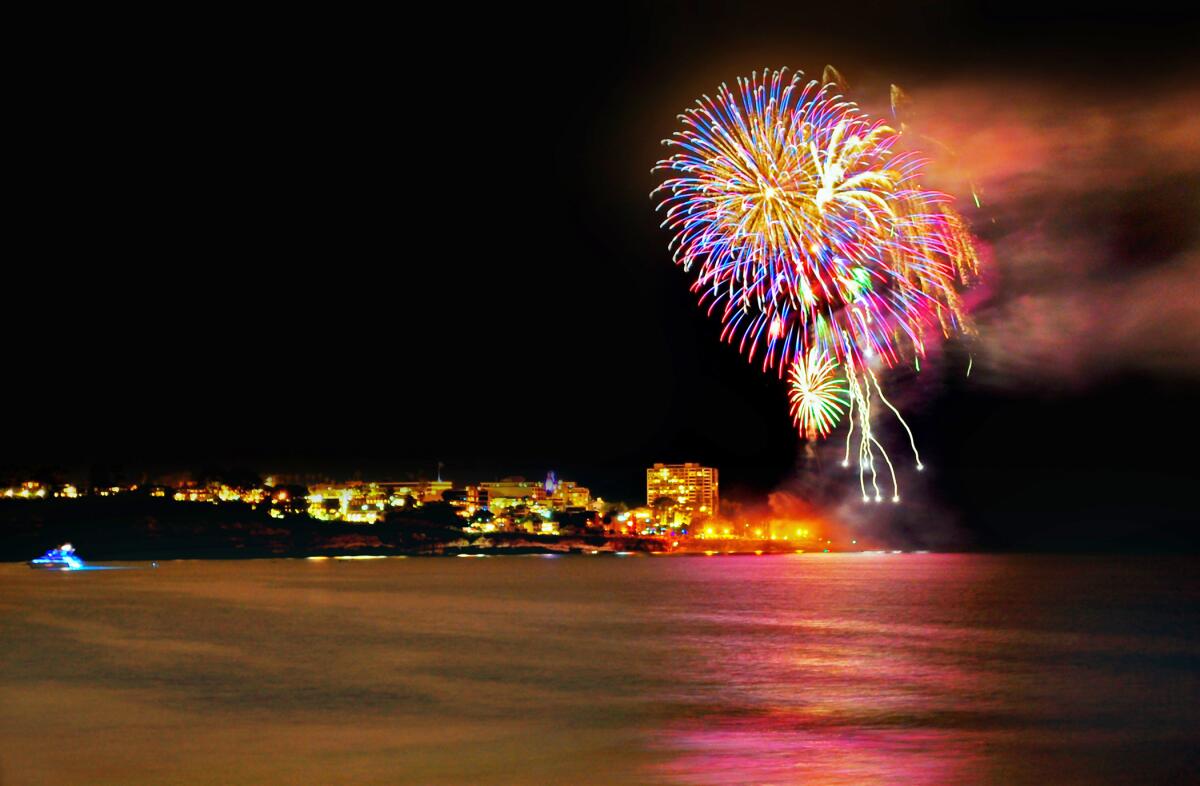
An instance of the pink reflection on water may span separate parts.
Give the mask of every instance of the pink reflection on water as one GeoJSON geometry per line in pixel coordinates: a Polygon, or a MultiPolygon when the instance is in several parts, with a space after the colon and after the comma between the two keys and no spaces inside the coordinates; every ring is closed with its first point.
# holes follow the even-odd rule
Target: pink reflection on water
{"type": "Polygon", "coordinates": [[[719,705],[698,708],[697,713],[665,729],[658,742],[671,758],[656,773],[669,782],[696,784],[853,784],[876,783],[935,784],[969,782],[984,766],[981,737],[970,726],[994,709],[990,691],[977,681],[980,675],[946,657],[947,639],[961,634],[931,626],[917,630],[908,625],[864,623],[858,620],[788,621],[759,620],[757,630],[773,629],[775,641],[757,641],[757,647],[723,648],[710,641],[707,648],[721,655],[698,669],[697,679],[716,688],[719,705]]]}
{"type": "Polygon", "coordinates": [[[733,784],[800,784],[826,786],[881,783],[926,784],[968,783],[978,776],[983,759],[980,742],[968,733],[927,729],[882,729],[796,728],[791,720],[773,717],[747,719],[743,718],[708,719],[669,731],[664,742],[677,753],[674,758],[659,767],[656,774],[668,782],[722,786],[733,784]]]}
{"type": "MultiPolygon", "coordinates": [[[[860,585],[856,576],[838,587],[813,585],[802,572],[791,587],[760,587],[731,608],[696,609],[679,615],[681,649],[696,654],[671,698],[690,709],[657,736],[656,745],[668,758],[654,769],[654,777],[671,784],[937,784],[973,782],[988,766],[985,735],[979,732],[1004,711],[997,701],[996,682],[1004,678],[983,668],[976,655],[994,649],[993,631],[938,620],[938,575],[928,576],[929,582],[900,587],[896,582],[860,585]],[[916,602],[917,613],[899,614],[886,606],[900,596],[916,602]]],[[[854,568],[863,572],[883,569],[857,560],[854,568]]]]}

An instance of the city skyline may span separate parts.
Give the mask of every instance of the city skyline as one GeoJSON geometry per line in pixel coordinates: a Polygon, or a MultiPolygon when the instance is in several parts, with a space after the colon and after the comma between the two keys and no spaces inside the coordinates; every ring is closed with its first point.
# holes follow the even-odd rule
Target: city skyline
{"type": "MultiPolygon", "coordinates": [[[[691,462],[672,464],[658,462],[645,469],[644,504],[600,497],[579,482],[550,471],[540,480],[514,476],[463,483],[447,478],[408,481],[382,478],[345,480],[279,475],[259,476],[245,469],[133,479],[111,472],[97,473],[83,489],[61,479],[0,479],[0,512],[7,535],[0,557],[5,559],[47,538],[85,540],[92,551],[107,555],[137,553],[165,558],[226,553],[255,556],[355,559],[413,555],[472,556],[535,553],[559,554],[796,553],[889,547],[886,542],[863,539],[822,515],[815,506],[778,512],[736,510],[732,516],[721,513],[718,469],[691,462]]],[[[38,564],[75,570],[89,570],[69,542],[47,552],[38,564]]]]}

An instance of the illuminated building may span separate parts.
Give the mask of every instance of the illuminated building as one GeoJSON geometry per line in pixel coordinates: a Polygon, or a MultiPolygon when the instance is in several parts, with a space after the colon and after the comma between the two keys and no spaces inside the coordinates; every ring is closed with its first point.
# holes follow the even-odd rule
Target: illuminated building
{"type": "Polygon", "coordinates": [[[215,488],[216,497],[222,502],[236,502],[240,501],[251,502],[261,502],[266,496],[265,489],[244,489],[230,486],[223,483],[217,485],[215,488]]]}
{"type": "Polygon", "coordinates": [[[452,481],[389,481],[369,482],[355,481],[338,484],[331,483],[312,487],[306,501],[308,514],[313,518],[326,521],[341,520],[354,523],[375,523],[384,519],[388,508],[401,508],[442,501],[443,493],[452,490],[452,481]]]}
{"type": "Polygon", "coordinates": [[[380,482],[376,484],[388,492],[389,498],[400,499],[411,497],[419,504],[443,501],[443,493],[452,490],[454,484],[450,481],[438,480],[434,481],[398,481],[380,482]]]}
{"type": "Polygon", "coordinates": [[[135,484],[130,486],[114,485],[103,487],[97,487],[93,486],[92,493],[96,495],[106,497],[128,492],[136,491],[139,487],[135,484]]]}
{"type": "MultiPolygon", "coordinates": [[[[48,487],[43,483],[36,481],[26,481],[15,487],[7,488],[3,490],[3,496],[7,498],[38,499],[43,499],[48,495],[49,491],[48,487]]],[[[68,486],[67,488],[74,490],[74,486],[68,486]]],[[[58,492],[52,496],[61,496],[58,492]]]]}
{"type": "Polygon", "coordinates": [[[549,499],[543,482],[528,481],[518,476],[498,481],[475,484],[467,486],[467,502],[470,506],[496,511],[523,504],[532,506],[549,499]]]}
{"type": "Polygon", "coordinates": [[[247,490],[239,490],[240,501],[256,505],[264,501],[267,497],[267,490],[264,488],[254,488],[247,490]]]}
{"type": "Polygon", "coordinates": [[[176,487],[173,494],[168,486],[156,485],[147,488],[147,492],[150,496],[159,497],[171,496],[175,501],[210,503],[226,503],[241,502],[257,506],[268,498],[267,490],[261,487],[249,488],[234,487],[223,483],[214,482],[200,483],[186,482],[176,487]]]}
{"type": "Polygon", "coordinates": [[[591,500],[589,489],[579,486],[574,481],[558,481],[550,498],[551,507],[556,510],[564,511],[570,508],[586,508],[590,506],[591,500]]]}
{"type": "Polygon", "coordinates": [[[216,502],[218,498],[217,493],[212,489],[206,486],[192,486],[179,488],[173,495],[174,501],[200,502],[205,503],[212,502],[216,502]]]}
{"type": "MultiPolygon", "coordinates": [[[[358,483],[347,489],[350,493],[341,497],[343,502],[342,517],[346,522],[373,524],[385,517],[385,512],[390,496],[387,490],[377,483],[358,483]]],[[[309,499],[311,504],[311,494],[309,499]]]]}
{"type": "Polygon", "coordinates": [[[327,496],[322,493],[309,494],[307,499],[309,516],[314,519],[325,521],[332,521],[340,519],[343,514],[343,504],[341,498],[337,496],[327,496]]]}
{"type": "Polygon", "coordinates": [[[240,490],[221,484],[216,486],[215,490],[215,494],[218,500],[222,502],[227,502],[240,501],[241,497],[240,490]]]}
{"type": "Polygon", "coordinates": [[[512,477],[497,481],[480,483],[467,486],[467,504],[475,508],[482,508],[497,512],[523,505],[536,512],[541,510],[562,512],[576,508],[588,508],[591,503],[590,491],[575,482],[548,478],[546,482],[528,481],[520,477],[512,477]]]}
{"type": "Polygon", "coordinates": [[[616,515],[613,522],[613,531],[623,534],[657,534],[653,519],[654,511],[647,507],[642,507],[623,512],[616,515]]]}
{"type": "Polygon", "coordinates": [[[383,518],[385,514],[382,510],[365,504],[348,509],[343,515],[343,520],[350,523],[370,524],[374,524],[383,518]]]}
{"type": "Polygon", "coordinates": [[[344,519],[356,495],[356,484],[348,484],[344,486],[334,485],[325,485],[312,488],[306,499],[308,515],[313,518],[320,520],[331,521],[344,519]]]}
{"type": "Polygon", "coordinates": [[[669,464],[657,463],[646,471],[646,502],[649,507],[654,508],[656,501],[664,499],[670,500],[669,506],[659,503],[659,507],[672,508],[686,514],[689,519],[697,515],[715,517],[719,514],[719,492],[718,469],[709,467],[704,467],[697,463],[669,464]]]}

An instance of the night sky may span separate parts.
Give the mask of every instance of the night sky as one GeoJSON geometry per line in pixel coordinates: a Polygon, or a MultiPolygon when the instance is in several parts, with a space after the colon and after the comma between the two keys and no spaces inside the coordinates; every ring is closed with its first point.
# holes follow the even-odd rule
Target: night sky
{"type": "MultiPolygon", "coordinates": [[[[919,532],[923,516],[943,518],[965,544],[991,548],[1196,547],[1194,407],[1199,392],[1194,308],[1169,298],[1196,292],[1200,169],[1194,134],[1171,125],[1198,85],[1188,26],[1140,3],[1125,16],[1050,14],[1006,4],[975,11],[918,3],[843,6],[664,3],[644,8],[477,12],[458,6],[439,20],[302,17],[166,20],[151,32],[107,18],[46,32],[10,119],[24,141],[9,148],[30,174],[20,184],[0,322],[6,341],[6,414],[0,464],[82,471],[101,461],[136,471],[228,466],[383,477],[435,471],[466,481],[555,470],[607,497],[638,500],[648,462],[696,460],[720,467],[725,497],[753,502],[780,488],[850,488],[855,479],[827,463],[807,464],[787,413],[785,385],[716,340],[721,326],[697,309],[687,274],[673,266],[648,193],[659,180],[650,171],[679,112],[695,97],[756,68],[787,66],[815,76],[834,62],[868,110],[885,109],[889,83],[902,84],[933,125],[969,148],[1007,151],[958,161],[955,170],[988,184],[982,209],[963,210],[983,240],[992,272],[979,305],[980,346],[953,343],[916,378],[895,380],[931,472],[905,480],[915,507],[887,524],[919,532]],[[1122,129],[1145,108],[1154,114],[1135,126],[1164,124],[1174,158],[1150,154],[1122,129]],[[1086,178],[1098,165],[1123,167],[1119,178],[1086,178]],[[1052,184],[1054,172],[1076,173],[1069,191],[1052,184]],[[968,350],[977,360],[970,380],[963,374],[968,350]],[[1027,153],[1043,129],[1052,142],[1027,153]],[[1049,322],[1031,324],[1029,303],[1049,322]]],[[[902,435],[882,424],[903,464],[902,435]]]]}

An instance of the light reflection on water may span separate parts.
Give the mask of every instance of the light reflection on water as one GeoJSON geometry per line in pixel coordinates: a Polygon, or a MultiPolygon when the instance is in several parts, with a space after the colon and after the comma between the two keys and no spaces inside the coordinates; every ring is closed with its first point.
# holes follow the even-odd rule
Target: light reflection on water
{"type": "Polygon", "coordinates": [[[0,783],[257,782],[684,784],[1046,783],[1182,782],[1195,773],[1199,746],[1200,582],[1194,560],[916,555],[806,555],[789,557],[333,560],[162,563],[160,570],[45,575],[12,564],[0,567],[0,783]]]}

